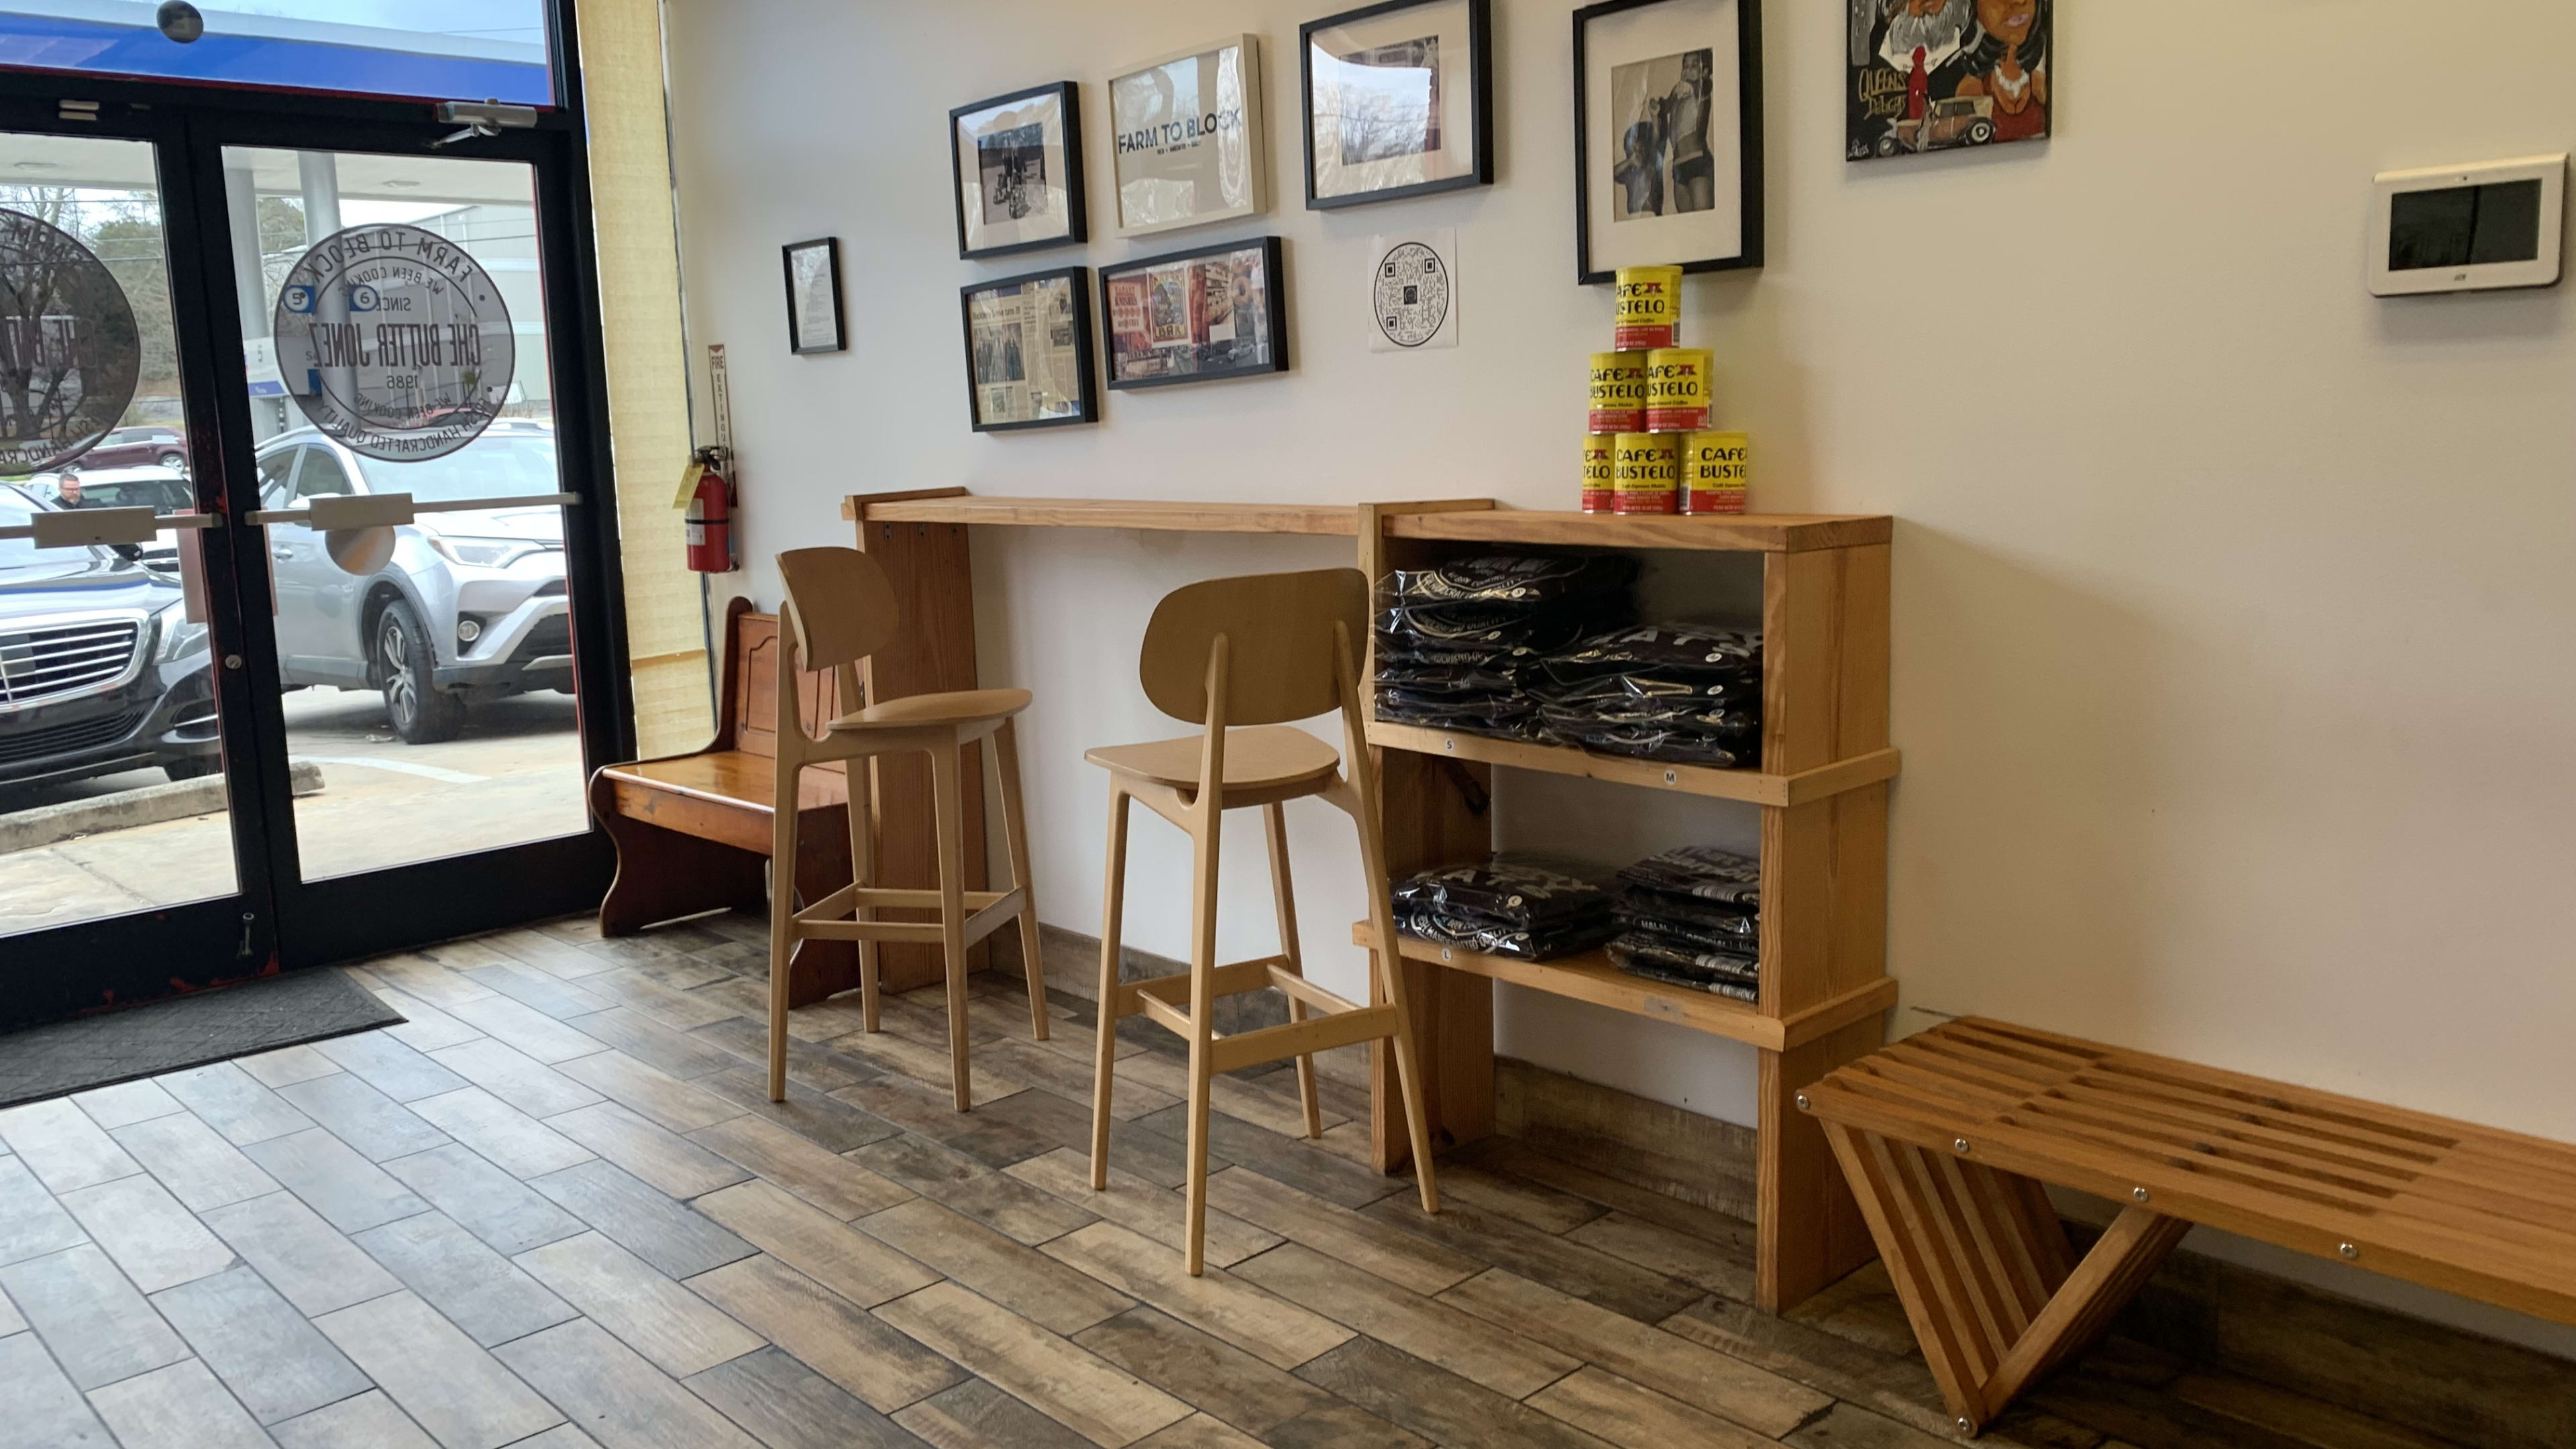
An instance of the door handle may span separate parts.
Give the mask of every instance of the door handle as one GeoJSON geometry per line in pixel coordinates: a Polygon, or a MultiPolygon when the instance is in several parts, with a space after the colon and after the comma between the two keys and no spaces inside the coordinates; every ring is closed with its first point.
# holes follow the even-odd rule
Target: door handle
{"type": "Polygon", "coordinates": [[[295,556],[294,551],[290,546],[272,546],[271,553],[272,558],[282,561],[291,561],[295,556]]]}

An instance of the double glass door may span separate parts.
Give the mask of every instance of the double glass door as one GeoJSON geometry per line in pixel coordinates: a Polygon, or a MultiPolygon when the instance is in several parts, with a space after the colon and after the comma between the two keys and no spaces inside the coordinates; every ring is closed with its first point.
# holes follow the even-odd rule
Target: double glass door
{"type": "Polygon", "coordinates": [[[107,106],[94,118],[0,110],[0,1025],[54,1017],[595,905],[611,865],[582,803],[587,765],[621,752],[626,719],[613,618],[614,542],[597,426],[595,354],[576,283],[574,204],[563,133],[454,137],[454,127],[314,123],[221,111],[107,106]]]}

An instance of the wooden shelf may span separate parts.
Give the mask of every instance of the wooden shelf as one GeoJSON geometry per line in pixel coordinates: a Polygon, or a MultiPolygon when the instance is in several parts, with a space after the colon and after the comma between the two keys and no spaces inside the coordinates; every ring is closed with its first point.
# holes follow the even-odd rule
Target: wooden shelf
{"type": "Polygon", "coordinates": [[[1901,763],[1900,751],[1889,747],[1809,771],[1789,775],[1664,763],[1588,752],[1578,748],[1538,744],[1373,720],[1367,730],[1372,745],[1420,753],[1771,806],[1795,806],[1896,777],[1901,763]]]}
{"type": "MultiPolygon", "coordinates": [[[[1542,962],[1484,954],[1401,936],[1398,949],[1403,957],[1665,1021],[1776,1052],[1794,1049],[1895,1006],[1899,987],[1893,978],[1881,978],[1841,997],[1787,1017],[1768,1016],[1753,1004],[1620,971],[1601,949],[1542,962]]],[[[1359,921],[1352,927],[1353,944],[1374,950],[1375,938],[1368,922],[1359,921]]]]}
{"type": "Polygon", "coordinates": [[[1670,516],[1616,515],[1493,508],[1390,516],[1386,521],[1387,537],[1657,549],[1689,549],[1787,553],[1887,544],[1892,536],[1892,518],[1879,515],[1716,515],[1670,516]]]}
{"type": "Polygon", "coordinates": [[[1353,537],[1357,530],[1357,510],[1351,506],[1123,500],[988,497],[960,493],[950,496],[847,500],[843,516],[856,521],[863,506],[866,521],[1097,528],[1139,530],[1307,535],[1353,537]]]}

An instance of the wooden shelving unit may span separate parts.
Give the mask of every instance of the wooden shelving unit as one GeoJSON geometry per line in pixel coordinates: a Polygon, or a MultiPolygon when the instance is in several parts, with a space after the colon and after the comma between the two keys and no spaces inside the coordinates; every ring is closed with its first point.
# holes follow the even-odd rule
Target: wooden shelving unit
{"type": "MultiPolygon", "coordinates": [[[[1596,953],[1536,964],[1408,940],[1398,944],[1421,1029],[1433,1113],[1444,1138],[1464,1141],[1492,1130],[1491,979],[1580,1000],[1752,1045],[1760,1054],[1757,1190],[1757,1301],[1784,1310],[1868,1260],[1874,1249],[1820,1131],[1793,1106],[1796,1090],[1884,1043],[1884,1017],[1897,995],[1884,973],[1887,796],[1901,759],[1888,740],[1889,518],[1840,516],[1626,517],[1436,505],[1361,505],[1356,536],[1370,578],[1496,547],[1582,547],[1758,555],[1763,573],[1764,727],[1758,771],[1673,765],[1378,721],[1369,727],[1386,783],[1386,862],[1393,875],[1485,858],[1494,845],[1483,813],[1495,767],[1532,770],[1748,803],[1762,810],[1761,1000],[1749,1004],[1630,976],[1596,953]]],[[[1386,1064],[1380,1060],[1373,1138],[1381,1166],[1397,1166],[1406,1154],[1386,1064]]]]}
{"type": "MultiPolygon", "coordinates": [[[[1888,793],[1901,761],[1887,739],[1889,518],[1874,516],[1625,517],[1502,509],[1485,499],[1330,505],[979,497],[946,489],[852,497],[843,506],[862,547],[884,562],[907,617],[950,620],[946,633],[896,640],[871,663],[917,690],[975,688],[969,525],[1351,536],[1368,577],[1500,546],[1618,548],[1758,556],[1765,648],[1764,731],[1759,771],[1677,766],[1374,721],[1369,733],[1381,762],[1386,867],[1394,874],[1486,858],[1493,844],[1487,812],[1495,767],[1539,771],[1746,803],[1762,811],[1761,1000],[1749,1004],[1625,975],[1598,953],[1538,964],[1408,942],[1397,943],[1423,1054],[1425,1099],[1441,1141],[1462,1142],[1490,1133],[1494,1114],[1493,980],[1580,1000],[1752,1045],[1760,1057],[1757,1194],[1758,1302],[1775,1311],[1788,1308],[1872,1257],[1870,1238],[1819,1129],[1793,1106],[1797,1090],[1880,1045],[1897,987],[1883,975],[1888,793]]],[[[1371,1118],[1377,1163],[1391,1171],[1407,1157],[1396,1092],[1381,1052],[1371,1118]]]]}

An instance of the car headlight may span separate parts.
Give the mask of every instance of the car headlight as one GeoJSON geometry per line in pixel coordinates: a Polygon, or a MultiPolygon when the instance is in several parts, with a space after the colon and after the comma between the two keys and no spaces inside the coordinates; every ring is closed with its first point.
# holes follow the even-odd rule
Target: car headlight
{"type": "Polygon", "coordinates": [[[498,569],[507,567],[521,559],[543,550],[541,545],[518,539],[453,538],[437,534],[427,534],[427,541],[432,549],[451,562],[467,566],[498,569]]]}
{"type": "Polygon", "coordinates": [[[208,631],[205,625],[188,621],[185,616],[186,607],[184,601],[168,605],[154,617],[159,642],[155,657],[159,663],[173,663],[204,652],[208,649],[208,631]]]}

